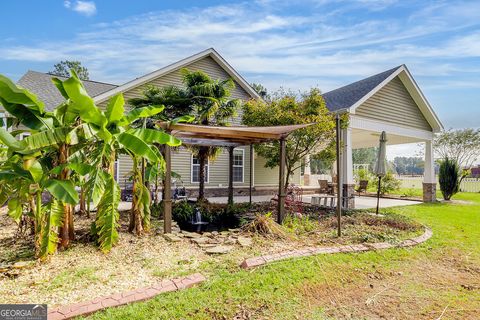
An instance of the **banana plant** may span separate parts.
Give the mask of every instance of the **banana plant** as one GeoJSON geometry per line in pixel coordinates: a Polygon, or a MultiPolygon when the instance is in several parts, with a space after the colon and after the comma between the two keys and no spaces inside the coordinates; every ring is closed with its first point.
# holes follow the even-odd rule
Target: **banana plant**
{"type": "MultiPolygon", "coordinates": [[[[93,203],[97,208],[97,214],[94,226],[100,248],[103,252],[108,252],[117,241],[118,237],[117,227],[119,218],[119,214],[117,209],[120,196],[120,189],[114,178],[114,165],[119,153],[129,154],[138,163],[138,159],[144,159],[150,163],[162,163],[164,159],[153,144],[167,144],[171,146],[180,146],[180,140],[160,130],[144,128],[135,128],[132,124],[137,120],[150,117],[163,111],[164,106],[147,106],[126,112],[123,95],[119,94],[112,97],[107,104],[105,112],[95,105],[93,99],[89,97],[77,76],[73,73],[71,77],[63,82],[59,80],[55,83],[59,89],[65,93],[83,123],[88,124],[95,136],[95,148],[89,154],[91,168],[88,172],[89,179],[88,183],[90,196],[93,203]]],[[[138,176],[136,186],[138,191],[134,195],[134,203],[132,211],[133,229],[140,234],[144,229],[148,229],[150,198],[149,191],[145,190],[142,181],[138,176]]]]}
{"type": "Polygon", "coordinates": [[[36,256],[43,259],[56,251],[59,239],[57,230],[62,226],[63,216],[63,203],[73,205],[79,200],[73,182],[49,178],[52,176],[51,167],[41,162],[41,152],[37,151],[27,153],[28,145],[25,141],[19,142],[8,132],[1,127],[0,132],[0,139],[8,148],[9,158],[0,165],[0,177],[3,181],[0,185],[0,205],[8,204],[8,213],[18,224],[25,215],[33,220],[35,240],[36,256]],[[48,192],[52,200],[44,206],[41,201],[43,192],[48,192]],[[20,144],[25,149],[17,149],[20,144]]]}

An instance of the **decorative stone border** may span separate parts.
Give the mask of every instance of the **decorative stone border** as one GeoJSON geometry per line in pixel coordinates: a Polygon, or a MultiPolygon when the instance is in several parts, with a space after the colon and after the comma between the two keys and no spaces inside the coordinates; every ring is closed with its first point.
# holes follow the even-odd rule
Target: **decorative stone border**
{"type": "Polygon", "coordinates": [[[365,244],[359,244],[328,247],[312,247],[296,250],[287,251],[279,253],[249,258],[245,259],[241,264],[240,267],[246,269],[262,266],[272,262],[293,258],[297,258],[321,254],[345,253],[350,252],[359,252],[392,248],[397,247],[405,247],[414,246],[428,240],[433,234],[430,228],[426,228],[423,234],[417,237],[405,240],[397,245],[393,245],[389,243],[385,242],[365,244]]]}
{"type": "Polygon", "coordinates": [[[174,291],[189,288],[206,280],[206,279],[200,272],[186,277],[168,280],[164,280],[157,284],[151,286],[116,294],[110,296],[102,297],[86,302],[82,302],[70,305],[59,307],[48,311],[48,320],[68,319],[82,315],[87,315],[106,308],[119,306],[134,302],[146,300],[154,297],[162,293],[174,291]]]}

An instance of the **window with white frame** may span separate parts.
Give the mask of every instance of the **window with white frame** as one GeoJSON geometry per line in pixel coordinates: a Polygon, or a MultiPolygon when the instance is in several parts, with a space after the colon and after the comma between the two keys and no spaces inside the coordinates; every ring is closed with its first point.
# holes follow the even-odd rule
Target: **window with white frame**
{"type": "Polygon", "coordinates": [[[238,149],[233,151],[233,182],[243,183],[244,181],[244,150],[242,149],[238,149]]]}
{"type": "MultiPolygon", "coordinates": [[[[200,181],[200,162],[198,158],[196,156],[192,155],[191,166],[191,182],[194,183],[199,183],[200,181]]],[[[205,165],[205,182],[208,183],[209,179],[209,162],[207,158],[207,161],[205,165]]]]}

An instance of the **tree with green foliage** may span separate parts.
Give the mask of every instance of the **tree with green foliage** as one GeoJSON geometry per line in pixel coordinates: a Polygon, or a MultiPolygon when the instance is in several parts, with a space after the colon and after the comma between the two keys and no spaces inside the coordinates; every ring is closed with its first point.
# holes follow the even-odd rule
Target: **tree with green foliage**
{"type": "Polygon", "coordinates": [[[476,129],[466,128],[467,129],[452,130],[444,131],[436,135],[433,144],[435,152],[440,158],[454,160],[461,168],[470,169],[476,161],[480,159],[480,129],[476,129]]]}
{"type": "Polygon", "coordinates": [[[378,147],[372,147],[368,148],[363,148],[353,149],[352,152],[352,159],[354,164],[368,164],[369,166],[369,170],[372,171],[375,165],[377,158],[378,151],[378,147]]]}
{"type": "Polygon", "coordinates": [[[70,77],[70,70],[74,70],[79,78],[82,80],[89,80],[89,73],[87,68],[83,66],[82,65],[80,61],[74,60],[64,60],[66,61],[61,61],[58,63],[54,65],[54,70],[50,72],[50,74],[67,78],[70,77]]]}
{"type": "MultiPolygon", "coordinates": [[[[272,100],[268,102],[255,100],[248,101],[244,106],[243,119],[243,124],[250,126],[273,126],[303,124],[313,123],[315,124],[295,131],[290,134],[286,140],[286,175],[285,188],[288,186],[289,180],[294,171],[300,168],[302,161],[307,154],[315,154],[326,148],[335,148],[335,143],[333,142],[335,138],[335,116],[329,113],[319,89],[314,88],[298,97],[293,93],[281,91],[273,95],[272,100]]],[[[279,141],[255,145],[255,150],[258,154],[266,159],[266,167],[273,168],[279,165],[280,158],[279,141]]]]}
{"type": "Polygon", "coordinates": [[[268,91],[263,85],[255,83],[252,83],[251,86],[258,94],[263,100],[270,100],[271,98],[271,97],[268,92],[268,91]]]}
{"type": "Polygon", "coordinates": [[[424,160],[420,157],[395,157],[393,163],[397,174],[404,175],[423,175],[424,171],[424,160]]]}

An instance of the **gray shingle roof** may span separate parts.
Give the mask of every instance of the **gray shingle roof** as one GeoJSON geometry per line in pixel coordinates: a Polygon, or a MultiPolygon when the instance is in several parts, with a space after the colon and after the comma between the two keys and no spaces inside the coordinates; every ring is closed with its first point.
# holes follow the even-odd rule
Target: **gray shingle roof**
{"type": "MultiPolygon", "coordinates": [[[[20,86],[34,93],[39,99],[45,103],[46,110],[51,110],[65,100],[51,80],[52,77],[56,77],[64,81],[67,78],[29,70],[28,72],[23,75],[17,83],[20,86]]],[[[88,94],[93,97],[117,87],[117,85],[85,80],[83,83],[88,94]]]]}
{"type": "Polygon", "coordinates": [[[402,66],[399,66],[383,72],[336,89],[323,94],[327,108],[331,111],[336,111],[349,108],[361,99],[402,66]]]}

